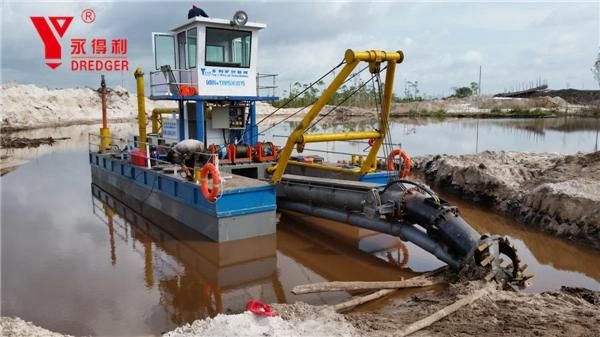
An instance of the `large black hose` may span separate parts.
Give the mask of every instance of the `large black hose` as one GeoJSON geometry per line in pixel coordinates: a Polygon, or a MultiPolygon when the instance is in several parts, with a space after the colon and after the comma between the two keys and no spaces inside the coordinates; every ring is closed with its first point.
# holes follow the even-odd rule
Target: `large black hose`
{"type": "Polygon", "coordinates": [[[353,212],[347,212],[321,207],[317,207],[302,203],[282,200],[278,202],[278,207],[289,210],[324,218],[339,222],[380,232],[396,236],[403,240],[412,242],[418,246],[432,254],[442,261],[446,263],[451,267],[456,269],[460,267],[461,263],[449,254],[437,243],[430,238],[425,233],[414,226],[397,222],[388,222],[378,219],[369,219],[359,213],[353,212]]]}

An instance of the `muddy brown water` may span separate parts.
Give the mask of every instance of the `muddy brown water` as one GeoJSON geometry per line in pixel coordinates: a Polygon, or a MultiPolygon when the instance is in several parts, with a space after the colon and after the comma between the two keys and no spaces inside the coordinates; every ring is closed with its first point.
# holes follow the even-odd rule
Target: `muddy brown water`
{"type": "MultiPolygon", "coordinates": [[[[283,214],[276,235],[221,244],[211,242],[183,226],[165,219],[147,219],[108,195],[92,189],[87,158],[87,132],[95,132],[96,126],[25,132],[18,136],[70,136],[70,140],[48,147],[20,150],[2,154],[29,161],[0,178],[2,198],[2,272],[1,279],[2,315],[17,316],[54,331],[78,335],[157,335],[184,323],[223,312],[241,312],[248,300],[255,298],[268,302],[288,302],[303,301],[313,304],[334,304],[349,298],[351,294],[340,292],[294,296],[290,291],[295,285],[332,280],[393,280],[436,268],[442,264],[417,247],[390,236],[297,214],[283,214]]],[[[457,196],[443,195],[460,207],[467,221],[480,231],[507,235],[516,245],[523,260],[536,275],[527,291],[534,292],[557,289],[563,284],[600,290],[599,252],[528,229],[484,207],[460,200],[457,196]]],[[[412,145],[414,154],[431,153],[429,142],[419,149],[415,135],[420,139],[451,139],[455,147],[439,141],[440,147],[473,151],[456,144],[471,144],[474,126],[487,138],[492,133],[503,144],[523,144],[524,149],[532,146],[524,140],[538,139],[540,131],[523,120],[481,121],[477,127],[472,120],[450,120],[445,122],[393,125],[394,130],[415,129],[409,133],[395,133],[407,149],[412,145]]],[[[593,150],[596,131],[583,122],[585,128],[573,131],[573,127],[550,121],[543,121],[552,125],[542,128],[546,141],[537,142],[540,151],[576,152],[593,150]]],[[[357,310],[371,310],[391,304],[390,298],[363,306],[357,310]]],[[[135,126],[114,126],[122,132],[135,130],[135,126]]],[[[395,297],[410,296],[415,290],[398,292],[395,297]]],[[[357,144],[350,144],[348,148],[338,147],[338,151],[354,150],[357,144]]],[[[519,150],[512,145],[506,149],[519,150]]]]}

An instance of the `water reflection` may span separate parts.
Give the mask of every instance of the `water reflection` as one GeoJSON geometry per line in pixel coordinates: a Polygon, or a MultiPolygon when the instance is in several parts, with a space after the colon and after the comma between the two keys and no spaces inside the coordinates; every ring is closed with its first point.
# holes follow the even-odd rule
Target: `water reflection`
{"type": "MultiPolygon", "coordinates": [[[[412,155],[439,154],[472,154],[487,150],[575,153],[579,151],[588,152],[598,150],[598,135],[600,128],[600,119],[568,117],[568,118],[518,119],[417,119],[403,118],[395,119],[390,123],[391,142],[396,145],[400,145],[412,155]]],[[[322,155],[326,160],[345,160],[348,156],[334,152],[365,153],[366,142],[330,142],[309,144],[308,149],[315,149],[320,151],[311,153],[310,150],[304,150],[306,154],[322,155]],[[321,150],[330,152],[325,154],[321,150]]],[[[373,121],[348,123],[329,123],[320,125],[310,133],[342,132],[370,130],[378,125],[373,121]]],[[[265,137],[277,144],[282,145],[295,124],[282,124],[272,129],[265,137]]]]}
{"type": "MultiPolygon", "coordinates": [[[[409,261],[408,249],[399,239],[339,224],[327,224],[317,219],[313,224],[331,229],[324,233],[313,228],[302,227],[298,221],[284,216],[277,234],[232,242],[218,243],[212,242],[184,225],[165,217],[154,217],[151,221],[92,183],[92,212],[105,226],[108,238],[106,254],[111,265],[119,267],[124,247],[139,257],[141,265],[135,266],[128,263],[128,267],[139,268],[143,276],[142,285],[149,290],[157,289],[159,293],[159,302],[168,320],[164,328],[170,328],[204,317],[212,317],[219,313],[243,311],[245,303],[254,297],[267,302],[292,303],[299,300],[313,304],[333,304],[348,298],[351,294],[340,292],[319,294],[293,295],[290,291],[294,285],[332,280],[347,281],[359,280],[366,281],[395,280],[417,275],[406,267],[409,261]]],[[[407,296],[415,291],[400,292],[397,296],[407,296]]]]}
{"type": "MultiPolygon", "coordinates": [[[[218,244],[210,241],[183,225],[165,218],[160,221],[161,226],[157,226],[112,197],[95,185],[92,185],[93,201],[93,213],[107,225],[110,241],[110,260],[113,265],[117,263],[115,237],[125,243],[133,250],[143,256],[144,282],[147,289],[157,285],[160,291],[160,302],[167,312],[171,321],[178,325],[201,317],[214,316],[224,310],[224,298],[230,290],[258,285],[263,285],[263,291],[270,289],[278,302],[286,302],[285,294],[277,275],[276,240],[275,235],[218,244]]],[[[228,310],[240,310],[243,303],[239,305],[229,306],[228,310]]]]}
{"type": "Polygon", "coordinates": [[[524,291],[531,292],[536,292],[559,288],[563,285],[578,287],[582,286],[591,289],[600,290],[600,265],[598,261],[599,254],[594,249],[583,247],[575,242],[567,241],[539,231],[535,229],[529,229],[502,215],[493,210],[466,202],[455,196],[443,193],[443,197],[459,207],[466,221],[481,233],[501,234],[509,237],[510,241],[517,247],[519,255],[524,263],[528,264],[527,271],[536,275],[532,280],[532,284],[524,291]]]}

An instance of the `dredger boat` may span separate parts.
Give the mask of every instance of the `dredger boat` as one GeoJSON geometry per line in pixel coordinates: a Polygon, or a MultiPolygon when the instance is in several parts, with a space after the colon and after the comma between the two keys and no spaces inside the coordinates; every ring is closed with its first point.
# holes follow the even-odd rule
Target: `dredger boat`
{"type": "Polygon", "coordinates": [[[441,199],[426,186],[408,179],[411,160],[406,152],[392,148],[388,125],[396,66],[405,58],[401,51],[346,51],[342,61],[308,88],[332,73],[335,77],[308,111],[281,147],[261,140],[256,114],[256,101],[274,101],[274,76],[257,73],[259,33],[267,25],[248,21],[247,13],[238,11],[231,20],[195,16],[167,33],[152,33],[154,68],[149,74],[150,99],[172,101],[178,108],[154,109],[151,114],[152,132],[147,133],[144,85],[144,74],[140,68],[136,69],[139,133],[131,139],[111,138],[103,103],[103,125],[89,153],[93,183],[117,199],[128,200],[129,206],[149,216],[154,212],[165,214],[218,242],[230,241],[271,234],[276,231],[276,209],[303,213],[396,236],[414,243],[455,269],[474,264],[483,269],[488,280],[493,278],[507,285],[522,284],[526,278],[515,249],[505,238],[480,234],[465,222],[458,209],[441,199]],[[324,109],[340,86],[367,70],[376,89],[378,127],[370,131],[317,134],[307,132],[338,107],[324,109]],[[367,141],[370,151],[364,156],[353,155],[342,163],[327,163],[317,156],[302,155],[306,143],[356,141],[367,141]],[[259,96],[260,89],[273,89],[273,96],[259,96]],[[508,256],[509,264],[504,266],[500,255],[508,256]],[[260,85],[266,77],[273,85],[260,85]]]}

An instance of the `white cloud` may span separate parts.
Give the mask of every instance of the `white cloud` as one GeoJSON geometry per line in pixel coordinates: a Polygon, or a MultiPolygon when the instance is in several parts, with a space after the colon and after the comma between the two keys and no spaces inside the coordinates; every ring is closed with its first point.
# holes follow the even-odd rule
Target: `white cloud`
{"type": "Polygon", "coordinates": [[[470,50],[466,52],[459,59],[466,63],[476,64],[480,63],[483,59],[482,54],[479,52],[474,50],[470,50]]]}
{"type": "MultiPolygon", "coordinates": [[[[590,87],[593,80],[589,70],[596,57],[598,40],[598,3],[479,3],[332,2],[201,2],[201,6],[212,16],[229,18],[236,9],[245,9],[253,21],[265,22],[269,26],[261,34],[259,71],[279,73],[280,87],[287,88],[289,82],[310,82],[339,62],[345,49],[403,49],[406,59],[398,69],[397,84],[404,80],[420,81],[421,91],[434,95],[449,91],[450,87],[467,84],[477,78],[480,63],[484,69],[484,93],[494,93],[512,85],[541,77],[550,81],[550,85],[563,86],[566,78],[577,78],[572,83],[586,82],[590,87]]],[[[94,7],[98,19],[93,25],[73,24],[65,38],[81,35],[123,36],[129,40],[129,58],[132,65],[149,68],[151,60],[150,32],[167,30],[185,20],[190,2],[106,3],[47,3],[37,4],[4,2],[2,10],[2,81],[15,80],[53,86],[96,86],[98,74],[72,74],[68,70],[50,74],[42,61],[43,47],[29,20],[30,15],[78,15],[84,7],[94,7]]],[[[130,74],[125,74],[127,85],[134,86],[130,74]]],[[[108,79],[120,83],[120,73],[108,79]]],[[[403,92],[400,84],[396,92],[403,92]]]]}

